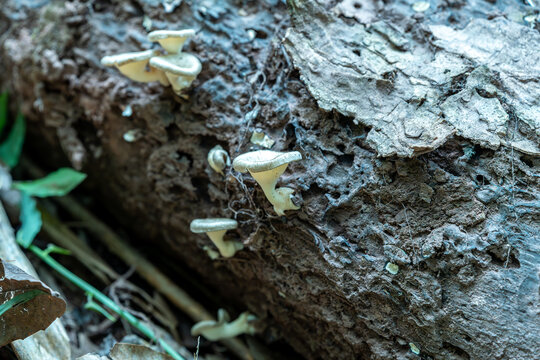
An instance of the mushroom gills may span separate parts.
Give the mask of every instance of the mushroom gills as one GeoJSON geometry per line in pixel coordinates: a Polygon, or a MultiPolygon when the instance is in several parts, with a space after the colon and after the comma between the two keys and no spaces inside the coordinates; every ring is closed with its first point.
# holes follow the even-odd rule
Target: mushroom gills
{"type": "Polygon", "coordinates": [[[161,71],[148,66],[148,61],[144,62],[136,62],[124,65],[120,67],[118,66],[119,71],[127,77],[135,81],[142,82],[148,82],[159,81],[162,85],[167,86],[169,85],[169,81],[164,73],[161,71]]]}
{"type": "Polygon", "coordinates": [[[135,81],[142,82],[149,82],[158,81],[165,86],[169,84],[169,82],[163,72],[156,68],[149,67],[149,62],[152,57],[160,53],[153,50],[147,50],[147,51],[127,53],[116,55],[102,57],[101,63],[106,66],[114,66],[125,76],[135,81]]]}

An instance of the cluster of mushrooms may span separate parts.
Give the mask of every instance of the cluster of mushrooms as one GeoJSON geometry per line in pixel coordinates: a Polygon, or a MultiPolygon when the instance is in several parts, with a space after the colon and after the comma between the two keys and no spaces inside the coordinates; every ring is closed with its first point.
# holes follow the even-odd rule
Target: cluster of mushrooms
{"type": "Polygon", "coordinates": [[[167,86],[171,85],[175,93],[179,95],[182,90],[190,86],[193,81],[202,70],[201,62],[194,55],[181,52],[182,48],[186,40],[194,36],[196,32],[192,29],[176,30],[159,30],[148,33],[148,40],[152,42],[158,42],[166,52],[165,54],[158,50],[149,50],[138,52],[133,52],[103,57],[101,60],[102,65],[107,66],[114,66],[123,74],[127,77],[135,81],[142,82],[150,82],[159,81],[162,85],[167,86]]]}
{"type": "MultiPolygon", "coordinates": [[[[174,31],[166,30],[153,31],[148,34],[149,41],[158,42],[165,49],[166,55],[158,50],[151,50],[106,56],[101,61],[103,66],[115,66],[123,74],[134,81],[143,82],[159,81],[164,86],[171,85],[175,93],[180,95],[182,90],[189,87],[201,70],[201,62],[193,55],[181,52],[182,47],[186,40],[195,35],[195,31],[191,29],[174,31]]],[[[276,187],[278,179],[284,172],[290,162],[301,160],[303,155],[296,151],[283,153],[267,150],[260,150],[243,154],[234,159],[232,165],[235,170],[244,173],[249,172],[259,185],[279,216],[285,216],[285,211],[300,209],[292,200],[294,190],[287,187],[276,187]]],[[[234,337],[241,334],[255,334],[253,322],[257,318],[245,311],[235,320],[230,323],[230,315],[223,309],[219,309],[217,321],[213,320],[202,321],[194,325],[191,330],[193,336],[202,335],[209,340],[214,341],[234,337]]],[[[225,233],[238,227],[237,220],[225,218],[194,219],[189,226],[193,233],[206,233],[219,252],[204,247],[213,260],[221,256],[228,259],[245,246],[239,241],[224,240],[225,233]]],[[[222,175],[225,168],[231,165],[230,157],[224,149],[218,145],[209,152],[207,159],[211,168],[222,175]]]]}
{"type": "MultiPolygon", "coordinates": [[[[283,153],[267,150],[260,150],[243,154],[234,159],[232,165],[235,170],[244,173],[249,172],[261,187],[264,193],[278,215],[283,216],[287,210],[299,210],[298,206],[293,203],[292,198],[294,190],[287,187],[276,187],[278,179],[284,172],[290,162],[302,160],[301,154],[296,151],[283,153]]],[[[193,233],[206,233],[218,250],[219,254],[209,249],[207,251],[213,260],[221,255],[226,259],[234,256],[237,251],[243,249],[243,245],[240,241],[223,240],[227,230],[237,229],[238,225],[237,220],[225,218],[210,218],[206,219],[196,219],[191,222],[190,228],[193,233]]],[[[241,314],[235,321],[229,323],[229,318],[225,310],[220,309],[217,321],[203,321],[194,325],[191,331],[193,336],[201,335],[210,340],[218,340],[246,333],[253,334],[255,330],[251,323],[256,317],[246,312],[241,314]]],[[[218,173],[223,174],[223,170],[231,164],[228,154],[219,144],[209,152],[207,159],[211,168],[218,173]]]]}

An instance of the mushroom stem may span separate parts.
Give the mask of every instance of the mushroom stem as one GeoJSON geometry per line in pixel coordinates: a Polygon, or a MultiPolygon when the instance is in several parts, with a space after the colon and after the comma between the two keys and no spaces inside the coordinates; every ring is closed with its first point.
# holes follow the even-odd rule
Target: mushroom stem
{"type": "Polygon", "coordinates": [[[215,245],[218,249],[221,255],[226,258],[232,257],[239,250],[243,249],[243,244],[239,242],[233,241],[225,241],[223,238],[227,230],[221,230],[217,231],[207,232],[206,234],[215,245]]]}
{"type": "Polygon", "coordinates": [[[165,74],[167,79],[171,85],[173,89],[173,91],[177,94],[181,94],[181,91],[186,88],[190,86],[193,81],[195,80],[196,76],[189,76],[177,75],[170,73],[166,72],[165,74]]]}
{"type": "Polygon", "coordinates": [[[276,188],[277,181],[287,168],[288,164],[283,164],[273,169],[262,172],[254,172],[250,171],[250,173],[261,187],[267,198],[271,202],[274,207],[274,209],[279,216],[283,216],[285,215],[284,211],[289,210],[297,210],[301,207],[296,206],[291,200],[294,190],[287,187],[276,188]]]}

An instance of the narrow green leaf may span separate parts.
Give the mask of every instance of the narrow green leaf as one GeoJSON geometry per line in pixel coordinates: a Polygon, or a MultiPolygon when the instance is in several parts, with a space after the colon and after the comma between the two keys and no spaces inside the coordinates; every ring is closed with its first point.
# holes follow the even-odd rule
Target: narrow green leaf
{"type": "Polygon", "coordinates": [[[16,118],[11,130],[5,141],[0,145],[0,161],[4,162],[9,168],[13,168],[18,162],[23,145],[24,141],[26,126],[25,121],[23,116],[20,112],[16,118]]]}
{"type": "Polygon", "coordinates": [[[13,183],[13,188],[17,189],[29,195],[38,197],[61,196],[65,195],[78,185],[86,178],[86,174],[82,173],[70,168],[63,168],[51,173],[45,177],[37,180],[16,182],[13,183]]]}
{"type": "Polygon", "coordinates": [[[22,226],[18,231],[16,237],[17,242],[23,247],[28,248],[32,243],[36,236],[39,232],[41,228],[42,224],[41,213],[37,209],[36,205],[36,201],[28,195],[22,192],[20,215],[20,219],[22,226]]]}
{"type": "Polygon", "coordinates": [[[8,107],[7,109],[8,98],[8,94],[9,93],[5,92],[0,95],[0,135],[1,135],[7,121],[7,115],[8,107]]]}
{"type": "Polygon", "coordinates": [[[0,316],[1,316],[12,308],[19,305],[23,304],[42,294],[46,294],[45,292],[40,290],[35,289],[20,293],[14,296],[14,297],[0,305],[0,316]]]}

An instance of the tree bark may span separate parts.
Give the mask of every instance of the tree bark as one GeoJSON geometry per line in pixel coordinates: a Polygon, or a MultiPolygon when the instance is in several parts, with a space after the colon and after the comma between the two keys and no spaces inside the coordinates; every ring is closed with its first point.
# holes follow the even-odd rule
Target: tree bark
{"type": "Polygon", "coordinates": [[[287,5],[279,1],[185,1],[168,14],[159,0],[66,3],[45,0],[34,6],[10,0],[0,10],[2,89],[9,90],[30,122],[27,147],[58,154],[60,147],[73,166],[88,173],[108,213],[164,255],[195,270],[239,311],[247,308],[263,320],[268,329],[260,336],[269,342],[284,339],[307,359],[411,359],[419,356],[430,359],[531,359],[540,352],[538,183],[540,71],[538,23],[530,20],[535,9],[515,1],[443,1],[419,13],[407,2],[290,0],[287,5]],[[150,49],[145,30],[189,28],[198,30],[184,50],[200,57],[204,69],[183,98],[160,85],[135,83],[98,63],[101,56],[150,49]],[[252,177],[226,168],[225,177],[211,170],[206,159],[209,150],[219,143],[232,157],[262,147],[249,141],[256,128],[275,140],[272,151],[301,151],[304,160],[290,164],[278,185],[294,188],[299,209],[279,218],[252,177]],[[213,246],[206,237],[188,231],[191,219],[225,216],[239,220],[238,230],[228,232],[229,238],[243,241],[245,248],[230,259],[211,260],[202,246],[213,246]],[[134,142],[125,141],[123,135],[132,129],[141,136],[134,142]]]}

